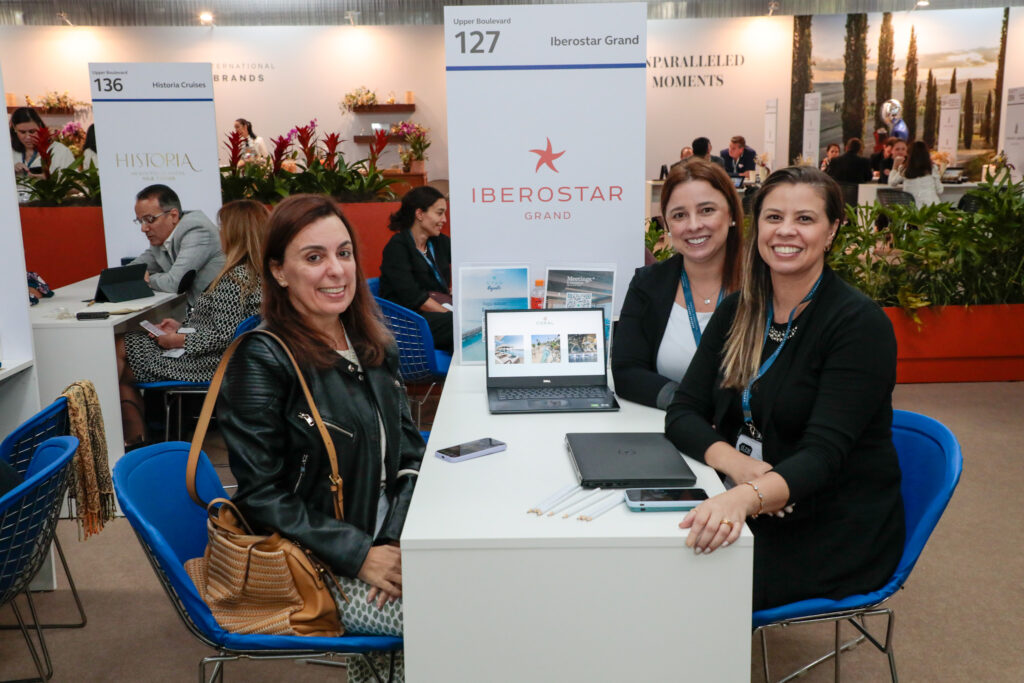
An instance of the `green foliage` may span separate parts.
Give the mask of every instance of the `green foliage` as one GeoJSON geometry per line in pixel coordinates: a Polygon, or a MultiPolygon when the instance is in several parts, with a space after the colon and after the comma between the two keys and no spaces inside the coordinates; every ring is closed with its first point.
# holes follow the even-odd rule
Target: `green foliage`
{"type": "Polygon", "coordinates": [[[915,309],[932,305],[974,305],[1024,302],[1024,182],[1012,183],[1005,172],[996,179],[989,178],[968,194],[979,206],[976,212],[961,211],[946,203],[922,206],[868,206],[846,207],[849,224],[839,231],[829,262],[839,275],[883,306],[900,306],[912,314],[915,309]],[[880,214],[889,218],[890,226],[881,232],[874,231],[880,214]]]}
{"type": "Polygon", "coordinates": [[[651,251],[654,256],[658,261],[662,261],[666,260],[672,256],[674,252],[670,247],[664,246],[659,248],[658,244],[665,233],[658,221],[653,217],[649,219],[645,233],[645,245],[647,249],[651,251]]]}
{"type": "Polygon", "coordinates": [[[349,166],[338,153],[333,167],[329,167],[320,159],[316,159],[306,168],[301,168],[296,172],[281,170],[275,173],[271,165],[257,162],[244,164],[239,170],[226,166],[221,168],[221,181],[222,197],[224,202],[245,198],[252,199],[267,204],[273,204],[292,194],[304,193],[325,194],[344,202],[391,201],[396,195],[388,188],[394,181],[386,177],[378,170],[369,168],[365,159],[349,166]]]}
{"type": "Polygon", "coordinates": [[[82,161],[79,157],[72,166],[54,172],[50,178],[18,177],[17,182],[19,189],[27,193],[28,197],[25,203],[35,206],[95,206],[101,204],[101,198],[98,172],[94,166],[81,170],[82,161]]]}

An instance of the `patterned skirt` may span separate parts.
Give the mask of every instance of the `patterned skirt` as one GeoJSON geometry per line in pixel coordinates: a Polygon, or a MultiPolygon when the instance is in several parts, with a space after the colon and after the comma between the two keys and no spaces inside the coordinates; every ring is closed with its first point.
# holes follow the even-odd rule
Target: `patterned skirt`
{"type": "Polygon", "coordinates": [[[220,360],[220,354],[202,354],[197,356],[186,353],[178,358],[163,357],[164,350],[146,332],[132,332],[124,335],[124,339],[127,361],[131,368],[137,382],[150,382],[171,380],[189,382],[210,382],[220,360]]]}

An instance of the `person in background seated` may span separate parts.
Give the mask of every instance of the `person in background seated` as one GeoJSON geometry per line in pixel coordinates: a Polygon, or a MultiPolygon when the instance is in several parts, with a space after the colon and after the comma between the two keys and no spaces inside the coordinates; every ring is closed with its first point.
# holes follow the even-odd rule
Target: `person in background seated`
{"type": "MultiPolygon", "coordinates": [[[[265,532],[275,531],[309,549],[332,568],[350,602],[335,593],[342,623],[351,634],[402,635],[402,568],[399,541],[413,492],[425,445],[411,418],[394,341],[381,319],[358,262],[359,246],[355,234],[334,201],[325,196],[293,195],[280,202],[271,215],[263,259],[263,315],[265,328],[281,337],[295,356],[336,448],[343,495],[343,520],[335,516],[328,457],[292,365],[279,343],[265,334],[251,333],[244,338],[229,364],[217,406],[218,423],[239,488],[232,498],[250,525],[265,532]]],[[[354,683],[374,680],[364,662],[349,658],[348,680],[354,683]]],[[[398,658],[395,680],[404,680],[404,663],[398,658]]]]}
{"type": "Polygon", "coordinates": [[[894,138],[885,138],[879,146],[879,150],[870,156],[871,165],[873,172],[880,172],[882,167],[883,162],[891,159],[892,155],[892,151],[893,143],[897,140],[894,138]]]}
{"type": "Polygon", "coordinates": [[[899,460],[892,439],[892,394],[896,377],[896,342],[891,323],[877,304],[836,276],[825,262],[843,216],[843,198],[836,182],[815,168],[793,167],[773,172],[755,198],[751,240],[747,242],[739,292],[723,301],[705,330],[702,342],[666,414],[666,435],[679,449],[724,474],[736,485],[704,502],[685,516],[679,526],[690,531],[685,544],[701,555],[737,541],[745,519],[754,533],[753,606],[754,611],[814,597],[836,599],[877,589],[887,582],[901,557],[905,533],[899,460]]]}
{"type": "Polygon", "coordinates": [[[84,170],[90,167],[98,167],[98,160],[96,143],[95,124],[90,124],[87,130],[85,140],[83,144],[83,156],[82,169],[84,170]]]}
{"type": "Polygon", "coordinates": [[[704,161],[692,161],[672,171],[662,188],[661,207],[676,254],[666,261],[637,269],[627,292],[616,329],[611,362],[616,392],[623,398],[663,409],[668,405],[700,341],[701,333],[724,295],[735,290],[738,282],[743,218],[741,202],[730,179],[720,166],[704,161]]]}
{"type": "Polygon", "coordinates": [[[130,264],[144,263],[147,267],[146,279],[152,289],[162,292],[177,292],[182,279],[188,271],[195,270],[195,278],[188,292],[190,305],[202,293],[224,267],[225,259],[220,244],[217,228],[201,211],[183,211],[177,194],[167,185],[155,184],[146,187],[136,195],[134,222],[139,225],[151,246],[130,264]]]}
{"type": "Polygon", "coordinates": [[[233,127],[242,137],[242,161],[263,159],[269,156],[265,142],[262,138],[255,135],[251,122],[243,118],[238,118],[234,123],[233,127]]]}
{"type": "Polygon", "coordinates": [[[726,170],[731,176],[746,175],[748,171],[756,170],[756,150],[746,145],[744,136],[738,135],[732,137],[728,148],[722,150],[720,154],[724,161],[726,170]]]}
{"type": "Polygon", "coordinates": [[[436,349],[451,352],[453,348],[453,315],[451,307],[451,240],[441,232],[445,224],[447,205],[444,195],[432,186],[415,187],[402,198],[400,209],[390,216],[389,228],[395,232],[383,250],[380,280],[380,293],[382,297],[420,314],[428,321],[436,349]]]}
{"type": "Polygon", "coordinates": [[[901,185],[903,190],[913,195],[917,206],[923,206],[929,204],[936,204],[940,202],[939,196],[943,191],[940,168],[933,163],[927,145],[919,140],[912,143],[910,149],[909,158],[899,157],[894,157],[894,165],[888,180],[888,186],[895,187],[901,185]]]}
{"type": "MultiPolygon", "coordinates": [[[[17,177],[43,178],[42,160],[36,148],[36,133],[46,126],[35,109],[28,107],[20,107],[10,114],[10,133],[14,171],[17,177]]],[[[48,147],[51,155],[50,168],[51,174],[71,166],[74,162],[74,155],[68,147],[57,141],[52,141],[48,147]]],[[[29,196],[26,191],[19,190],[19,202],[28,201],[29,196]]]]}
{"type": "Polygon", "coordinates": [[[846,142],[845,153],[837,157],[828,164],[827,173],[838,182],[843,183],[857,184],[870,182],[872,178],[872,172],[869,160],[859,155],[864,145],[859,138],[852,138],[846,142]]]}
{"type": "Polygon", "coordinates": [[[896,158],[906,159],[909,147],[907,142],[899,138],[891,137],[886,141],[886,145],[889,149],[889,153],[880,160],[879,167],[879,176],[878,180],[879,184],[888,184],[888,180],[896,158]]]}
{"type": "Polygon", "coordinates": [[[820,166],[820,170],[828,172],[829,164],[840,155],[841,150],[838,143],[831,143],[826,147],[826,152],[820,166]]]}
{"type": "Polygon", "coordinates": [[[711,154],[711,143],[709,139],[705,137],[698,137],[692,141],[692,148],[695,155],[690,159],[708,161],[714,163],[725,169],[725,163],[722,157],[711,154]]]}
{"type": "Polygon", "coordinates": [[[684,146],[680,152],[680,159],[671,166],[672,169],[680,165],[685,163],[686,161],[694,156],[694,152],[691,146],[684,146]]]}
{"type": "Polygon", "coordinates": [[[143,332],[132,332],[116,337],[116,346],[125,442],[130,445],[144,441],[144,425],[141,395],[135,383],[162,381],[207,382],[211,380],[223,353],[233,338],[237,326],[245,319],[259,313],[261,300],[262,245],[265,238],[269,212],[262,204],[249,200],[237,200],[224,205],[218,213],[221,243],[227,262],[208,287],[198,298],[182,322],[168,318],[155,325],[165,333],[159,336],[143,332]],[[164,355],[176,349],[183,350],[179,355],[164,355]],[[187,333],[178,330],[194,330],[187,333]]]}

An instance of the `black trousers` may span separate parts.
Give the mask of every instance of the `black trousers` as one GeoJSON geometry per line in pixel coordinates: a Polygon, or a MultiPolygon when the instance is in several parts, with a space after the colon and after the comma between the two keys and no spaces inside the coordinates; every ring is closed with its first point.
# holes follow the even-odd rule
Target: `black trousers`
{"type": "Polygon", "coordinates": [[[453,312],[430,312],[420,311],[419,313],[425,318],[432,332],[435,348],[442,351],[453,352],[453,312]]]}

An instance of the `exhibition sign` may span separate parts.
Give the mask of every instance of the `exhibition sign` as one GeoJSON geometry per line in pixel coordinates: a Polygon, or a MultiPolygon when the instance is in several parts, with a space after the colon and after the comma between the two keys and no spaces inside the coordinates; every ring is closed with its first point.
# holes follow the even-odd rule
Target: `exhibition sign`
{"type": "Polygon", "coordinates": [[[764,115],[764,146],[762,154],[765,164],[771,168],[781,168],[785,166],[785,158],[779,164],[777,152],[777,139],[778,117],[779,102],[778,97],[766,100],[764,115]]]}
{"type": "Polygon", "coordinates": [[[1011,175],[1012,179],[1018,182],[1022,179],[1024,171],[1024,87],[1008,88],[1006,112],[1004,119],[1004,149],[1007,161],[1013,168],[1011,175]]]}
{"type": "Polygon", "coordinates": [[[957,94],[950,94],[940,97],[940,106],[938,130],[937,151],[946,153],[951,161],[955,161],[957,157],[958,143],[960,135],[961,111],[961,96],[957,94]]]}
{"type": "MultiPolygon", "coordinates": [[[[615,262],[618,272],[628,274],[643,263],[644,195],[646,5],[640,2],[602,5],[446,7],[445,20],[450,186],[452,209],[453,273],[462,266],[499,261],[530,266],[531,277],[541,277],[550,263],[615,262]]],[[[620,310],[628,276],[616,283],[613,312],[620,310]]]]}
{"type": "Polygon", "coordinates": [[[821,123],[821,93],[817,92],[804,94],[803,144],[802,149],[802,156],[805,162],[809,162],[817,167],[820,143],[821,123]]]}
{"type": "Polygon", "coordinates": [[[184,211],[200,210],[214,222],[221,203],[220,176],[217,149],[218,145],[213,98],[213,77],[210,63],[90,63],[89,70],[97,141],[98,165],[103,195],[103,214],[108,266],[120,265],[122,258],[137,256],[149,246],[134,218],[135,195],[144,187],[154,184],[165,184],[178,193],[184,211]]]}

